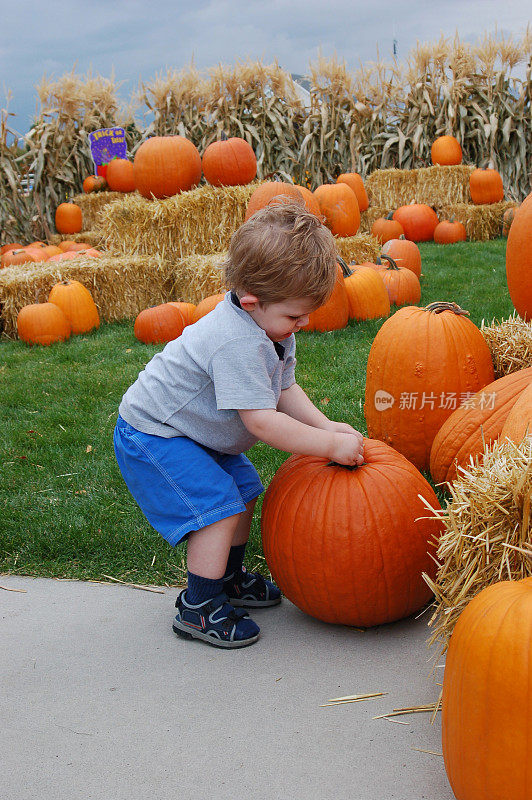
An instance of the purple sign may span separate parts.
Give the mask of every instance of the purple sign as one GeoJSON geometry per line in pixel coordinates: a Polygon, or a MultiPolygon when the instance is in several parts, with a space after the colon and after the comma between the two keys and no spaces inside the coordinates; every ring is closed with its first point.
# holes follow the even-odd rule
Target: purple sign
{"type": "Polygon", "coordinates": [[[114,158],[127,159],[127,146],[124,129],[119,127],[114,128],[100,129],[89,134],[89,138],[92,157],[96,168],[95,172],[100,175],[102,171],[97,168],[109,163],[114,158]]]}

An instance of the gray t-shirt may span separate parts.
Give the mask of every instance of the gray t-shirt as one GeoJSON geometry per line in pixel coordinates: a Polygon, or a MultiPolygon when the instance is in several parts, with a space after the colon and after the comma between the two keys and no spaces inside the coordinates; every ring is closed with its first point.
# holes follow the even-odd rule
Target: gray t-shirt
{"type": "Polygon", "coordinates": [[[272,341],[247,312],[233,303],[229,292],[214,310],[184,330],[181,336],[167,344],[164,349],[153,357],[124,395],[119,407],[119,413],[126,422],[142,432],[167,438],[185,436],[222,453],[237,454],[247,450],[258,440],[244,427],[237,409],[276,409],[281,391],[295,383],[295,338],[293,334],[280,345],[272,341]]]}

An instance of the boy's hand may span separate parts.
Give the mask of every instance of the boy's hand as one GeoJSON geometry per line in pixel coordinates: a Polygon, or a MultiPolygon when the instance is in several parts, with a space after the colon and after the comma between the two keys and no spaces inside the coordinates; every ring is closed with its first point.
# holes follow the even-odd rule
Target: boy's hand
{"type": "Polygon", "coordinates": [[[328,429],[335,432],[342,433],[355,434],[359,436],[363,436],[359,432],[350,425],[346,423],[340,422],[336,422],[331,420],[329,423],[328,429]]]}
{"type": "Polygon", "coordinates": [[[351,466],[356,465],[360,465],[364,463],[364,450],[362,434],[347,425],[345,427],[350,429],[348,432],[332,432],[332,445],[330,453],[331,460],[343,465],[351,466]]]}

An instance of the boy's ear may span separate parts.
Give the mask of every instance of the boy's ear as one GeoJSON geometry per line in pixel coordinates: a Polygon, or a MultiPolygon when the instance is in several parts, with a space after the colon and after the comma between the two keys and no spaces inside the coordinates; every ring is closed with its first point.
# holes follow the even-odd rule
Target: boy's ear
{"type": "Polygon", "coordinates": [[[243,309],[249,312],[255,310],[259,302],[259,298],[254,295],[247,293],[240,298],[240,304],[243,309]]]}

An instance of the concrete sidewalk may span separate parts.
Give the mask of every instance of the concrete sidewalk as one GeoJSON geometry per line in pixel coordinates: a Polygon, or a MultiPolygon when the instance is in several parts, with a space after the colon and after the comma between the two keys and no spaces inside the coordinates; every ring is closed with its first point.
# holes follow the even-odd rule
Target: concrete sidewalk
{"type": "Polygon", "coordinates": [[[252,612],[262,631],[258,643],[241,650],[221,651],[202,643],[180,640],[171,629],[176,589],[165,589],[161,595],[124,586],[0,576],[0,586],[25,592],[0,591],[0,800],[317,800],[454,800],[440,756],[413,750],[417,748],[441,753],[440,714],[432,727],[429,713],[396,717],[406,725],[372,717],[401,707],[434,702],[439,689],[428,675],[432,664],[427,646],[426,616],[361,632],[346,627],[326,625],[306,616],[285,599],[280,606],[252,612]],[[320,708],[330,697],[379,691],[388,692],[387,696],[363,702],[320,708]]]}

